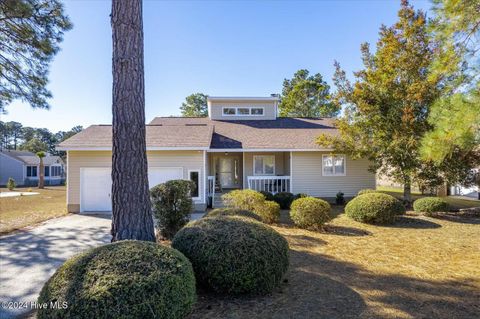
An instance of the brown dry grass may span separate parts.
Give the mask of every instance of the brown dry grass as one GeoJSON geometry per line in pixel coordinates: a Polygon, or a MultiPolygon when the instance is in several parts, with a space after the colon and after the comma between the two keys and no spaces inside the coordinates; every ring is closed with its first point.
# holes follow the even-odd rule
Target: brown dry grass
{"type": "Polygon", "coordinates": [[[291,267],[282,286],[269,296],[251,297],[227,297],[200,292],[198,302],[189,318],[421,318],[477,318],[480,311],[480,218],[462,218],[436,219],[410,215],[400,218],[394,226],[375,226],[354,222],[341,213],[343,209],[336,207],[334,213],[339,215],[332,220],[323,232],[313,232],[294,228],[288,218],[288,212],[282,212],[282,224],[273,227],[288,239],[291,251],[291,267]]]}
{"type": "MultiPolygon", "coordinates": [[[[67,214],[66,205],[66,186],[51,186],[44,189],[32,188],[32,192],[36,192],[40,193],[39,195],[23,196],[0,198],[0,234],[4,234],[32,225],[42,222],[49,219],[62,216],[67,214]]],[[[27,192],[27,188],[15,189],[15,191],[27,192]]],[[[6,189],[1,190],[6,192],[6,189]]]]}

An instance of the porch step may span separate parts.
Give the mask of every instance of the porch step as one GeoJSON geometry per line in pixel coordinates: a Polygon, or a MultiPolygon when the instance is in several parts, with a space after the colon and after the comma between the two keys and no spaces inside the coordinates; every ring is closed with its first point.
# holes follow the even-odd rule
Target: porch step
{"type": "Polygon", "coordinates": [[[225,206],[225,204],[221,197],[224,194],[220,193],[216,193],[215,196],[213,204],[213,208],[224,208],[225,206]]]}

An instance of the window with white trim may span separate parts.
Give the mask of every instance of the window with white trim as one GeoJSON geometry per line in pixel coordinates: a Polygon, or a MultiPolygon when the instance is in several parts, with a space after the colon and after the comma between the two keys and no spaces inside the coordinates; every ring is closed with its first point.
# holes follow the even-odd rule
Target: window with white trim
{"type": "Polygon", "coordinates": [[[50,175],[50,166],[44,166],[44,175],[45,177],[49,177],[50,175]]]}
{"type": "Polygon", "coordinates": [[[323,155],[322,158],[322,175],[325,176],[345,176],[345,155],[323,155]]]}
{"type": "Polygon", "coordinates": [[[260,116],[262,116],[264,113],[264,108],[251,108],[251,115],[260,116]]]}
{"type": "Polygon", "coordinates": [[[239,107],[238,109],[237,107],[237,115],[250,115],[250,109],[248,108],[243,107],[239,107]]]}
{"type": "Polygon", "coordinates": [[[200,188],[200,170],[189,170],[189,180],[190,180],[194,183],[195,187],[192,191],[191,193],[192,199],[199,199],[200,197],[200,192],[199,194],[200,188]]]}
{"type": "Polygon", "coordinates": [[[232,108],[227,107],[223,108],[223,115],[232,116],[232,115],[236,115],[236,108],[232,108]]]}
{"type": "Polygon", "coordinates": [[[274,175],[275,173],[275,156],[273,155],[256,155],[258,156],[254,156],[253,160],[254,164],[254,175],[274,175]]]}
{"type": "Polygon", "coordinates": [[[37,177],[37,166],[28,166],[27,165],[26,170],[27,177],[37,177]]]}
{"type": "Polygon", "coordinates": [[[54,177],[61,176],[61,166],[51,166],[50,169],[51,177],[54,177]]]}
{"type": "Polygon", "coordinates": [[[222,112],[223,116],[263,116],[264,114],[264,108],[262,107],[223,107],[222,112]]]}

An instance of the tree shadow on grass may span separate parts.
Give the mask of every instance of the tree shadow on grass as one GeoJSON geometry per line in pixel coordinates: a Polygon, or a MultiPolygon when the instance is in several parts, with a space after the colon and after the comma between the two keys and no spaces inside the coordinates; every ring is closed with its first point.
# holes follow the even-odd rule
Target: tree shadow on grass
{"type": "Polygon", "coordinates": [[[471,216],[464,216],[456,214],[447,213],[445,214],[440,214],[432,217],[434,218],[451,222],[465,224],[480,225],[480,219],[479,217],[471,216]]]}
{"type": "Polygon", "coordinates": [[[366,236],[371,235],[371,232],[365,230],[352,227],[341,226],[335,225],[326,225],[325,228],[326,233],[334,235],[349,236],[366,236]]]}
{"type": "Polygon", "coordinates": [[[404,216],[397,216],[395,222],[392,224],[377,225],[382,227],[397,228],[402,228],[423,229],[433,229],[442,227],[441,225],[428,220],[416,217],[404,216]]]}
{"type": "Polygon", "coordinates": [[[397,275],[373,273],[355,264],[341,261],[321,254],[308,252],[308,246],[301,250],[290,249],[291,264],[285,280],[278,289],[266,296],[252,296],[234,297],[209,293],[199,289],[198,301],[188,319],[207,318],[323,318],[327,319],[354,318],[434,318],[443,319],[478,318],[480,292],[472,283],[474,278],[461,281],[434,281],[397,275]]]}

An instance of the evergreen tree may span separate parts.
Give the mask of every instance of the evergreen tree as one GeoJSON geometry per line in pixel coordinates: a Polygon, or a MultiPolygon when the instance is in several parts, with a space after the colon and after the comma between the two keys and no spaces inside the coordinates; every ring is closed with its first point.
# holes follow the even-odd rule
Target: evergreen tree
{"type": "Polygon", "coordinates": [[[185,101],[180,108],[182,116],[187,117],[204,117],[208,116],[207,98],[208,96],[202,93],[196,93],[190,95],[186,97],[185,101]]]}
{"type": "Polygon", "coordinates": [[[0,5],[0,112],[5,112],[5,107],[17,98],[27,102],[34,108],[49,108],[47,100],[52,95],[46,87],[48,82],[48,67],[53,57],[59,50],[58,44],[62,41],[64,32],[72,28],[72,24],[64,12],[63,5],[57,0],[1,0],[0,5]]]}
{"type": "Polygon", "coordinates": [[[301,69],[296,72],[291,80],[285,79],[283,83],[283,88],[281,97],[281,101],[279,105],[280,116],[287,117],[332,117],[338,115],[339,109],[331,100],[329,85],[324,81],[322,76],[318,73],[314,75],[309,75],[309,71],[305,69],[301,69]]]}

